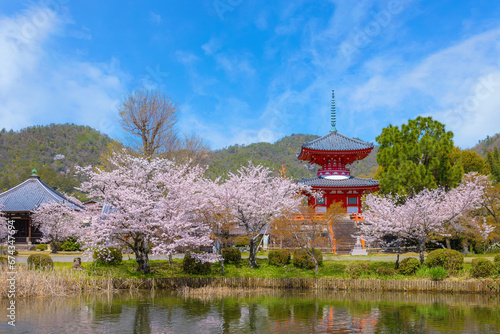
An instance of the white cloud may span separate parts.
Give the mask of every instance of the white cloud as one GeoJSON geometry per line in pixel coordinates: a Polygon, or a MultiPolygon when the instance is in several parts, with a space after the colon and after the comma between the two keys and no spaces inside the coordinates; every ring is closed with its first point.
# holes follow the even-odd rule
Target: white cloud
{"type": "Polygon", "coordinates": [[[216,149],[224,147],[230,144],[242,144],[246,145],[257,142],[273,142],[284,136],[284,134],[273,129],[267,121],[263,118],[254,118],[249,106],[246,102],[234,97],[220,98],[215,110],[209,115],[200,116],[201,112],[195,112],[191,104],[183,104],[180,109],[180,115],[178,125],[181,131],[185,133],[193,132],[206,139],[212,148],[216,149]],[[214,119],[220,121],[214,122],[214,119]]]}
{"type": "Polygon", "coordinates": [[[255,70],[251,64],[248,58],[243,55],[231,55],[219,53],[215,55],[215,59],[218,65],[225,73],[228,78],[233,81],[241,80],[241,76],[242,77],[246,78],[254,76],[255,70]]]}
{"type": "Polygon", "coordinates": [[[0,126],[9,129],[18,129],[36,124],[59,123],[67,122],[88,125],[110,135],[116,135],[119,130],[116,107],[125,91],[123,83],[125,76],[119,69],[119,63],[115,60],[105,63],[93,63],[72,59],[50,47],[56,36],[67,27],[68,22],[61,18],[60,14],[41,7],[33,7],[18,16],[0,18],[0,53],[2,57],[0,64],[0,126]]]}
{"type": "Polygon", "coordinates": [[[473,146],[479,139],[484,139],[487,134],[492,135],[500,131],[500,66],[500,46],[497,42],[500,38],[500,27],[465,39],[452,46],[440,50],[415,63],[401,61],[395,62],[390,56],[385,59],[386,65],[392,62],[395,69],[385,65],[381,71],[372,72],[366,67],[367,72],[366,81],[356,86],[349,98],[351,104],[360,106],[364,109],[373,112],[384,110],[395,114],[402,113],[403,118],[412,118],[418,115],[429,115],[442,122],[455,134],[455,143],[463,147],[473,146]]]}
{"type": "Polygon", "coordinates": [[[149,20],[153,23],[157,25],[158,25],[164,22],[161,15],[156,13],[152,11],[151,11],[149,16],[149,20]]]}
{"type": "Polygon", "coordinates": [[[213,37],[211,37],[209,41],[206,44],[202,45],[202,49],[203,49],[206,55],[212,55],[216,53],[222,46],[221,40],[217,38],[213,37]]]}
{"type": "MultiPolygon", "coordinates": [[[[330,89],[335,88],[338,114],[337,126],[340,132],[352,137],[358,137],[371,141],[390,123],[399,124],[419,115],[430,115],[442,122],[455,133],[455,143],[463,147],[473,146],[477,141],[500,131],[499,86],[486,98],[473,105],[473,111],[461,107],[464,102],[474,98],[477,85],[484,79],[500,82],[496,74],[500,72],[500,28],[492,29],[473,36],[469,31],[453,45],[443,45],[441,49],[420,48],[415,53],[416,45],[401,38],[409,28],[404,25],[418,8],[418,2],[404,0],[401,7],[379,33],[350,57],[346,57],[341,48],[344,43],[352,43],[356,30],[370,26],[378,12],[373,13],[374,1],[344,2],[334,0],[335,8],[327,25],[308,24],[304,27],[299,49],[288,55],[286,65],[274,74],[268,87],[268,100],[264,117],[269,119],[274,113],[286,114],[290,111],[294,114],[293,122],[285,122],[279,132],[290,133],[295,125],[307,123],[317,127],[316,133],[324,135],[329,128],[329,101],[330,89]]],[[[270,45],[279,45],[279,39],[270,45]]],[[[388,9],[381,5],[380,11],[388,9]]]]}
{"type": "Polygon", "coordinates": [[[184,51],[182,51],[178,50],[180,51],[176,51],[176,56],[179,62],[180,62],[186,65],[190,65],[196,62],[199,58],[195,55],[192,53],[184,51]]]}

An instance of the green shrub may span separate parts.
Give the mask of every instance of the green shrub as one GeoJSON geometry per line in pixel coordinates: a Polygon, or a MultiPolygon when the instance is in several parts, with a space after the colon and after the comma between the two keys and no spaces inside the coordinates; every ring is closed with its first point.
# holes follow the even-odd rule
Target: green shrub
{"type": "Polygon", "coordinates": [[[241,261],[241,251],[238,249],[234,247],[229,247],[231,248],[226,248],[222,249],[222,254],[224,261],[225,264],[232,264],[239,265],[241,261]]]}
{"type": "Polygon", "coordinates": [[[0,269],[2,269],[7,268],[8,264],[8,258],[5,256],[0,256],[0,269]]]}
{"type": "Polygon", "coordinates": [[[411,275],[415,273],[418,269],[420,266],[420,261],[415,258],[405,258],[400,262],[399,267],[397,271],[399,274],[406,275],[411,275]]]}
{"type": "Polygon", "coordinates": [[[446,249],[439,249],[433,251],[429,253],[425,262],[426,265],[431,268],[440,266],[447,270],[451,273],[454,273],[463,268],[464,259],[463,255],[459,252],[454,250],[446,249]]]}
{"type": "Polygon", "coordinates": [[[104,264],[108,264],[113,265],[120,264],[122,261],[122,254],[120,249],[113,247],[106,247],[104,248],[98,248],[94,250],[93,255],[94,262],[104,264]]]}
{"type": "Polygon", "coordinates": [[[62,243],[60,247],[62,251],[79,251],[81,250],[81,246],[80,243],[77,242],[75,238],[69,238],[63,243],[62,243]]]}
{"type": "MultiPolygon", "coordinates": [[[[313,260],[312,260],[304,249],[298,249],[294,251],[293,256],[293,263],[295,267],[305,269],[310,269],[315,268],[315,265],[313,260]]],[[[313,254],[319,266],[320,265],[322,264],[323,259],[321,251],[317,250],[318,249],[313,249],[313,254]]]]}
{"type": "MultiPolygon", "coordinates": [[[[202,262],[198,260],[191,256],[191,252],[186,252],[186,253],[183,260],[183,271],[189,274],[201,275],[205,275],[210,273],[211,269],[211,266],[209,262],[202,263],[202,262]]],[[[196,251],[192,253],[197,253],[199,254],[203,252],[196,251]]]]}
{"type": "Polygon", "coordinates": [[[377,274],[383,276],[393,276],[396,274],[396,270],[395,269],[381,266],[382,267],[378,267],[376,271],[377,274]]]}
{"type": "Polygon", "coordinates": [[[250,242],[248,237],[245,237],[241,236],[237,238],[236,237],[235,243],[235,247],[244,247],[249,246],[250,242]]]}
{"type": "Polygon", "coordinates": [[[48,245],[46,244],[39,244],[35,246],[35,250],[39,250],[44,251],[48,249],[48,245]]]}
{"type": "Polygon", "coordinates": [[[53,261],[49,255],[43,254],[31,254],[27,259],[27,264],[29,268],[39,269],[40,268],[45,268],[52,269],[53,267],[53,261]]]}
{"type": "Polygon", "coordinates": [[[346,268],[346,272],[350,277],[355,278],[356,278],[362,275],[361,274],[365,273],[369,273],[371,269],[369,263],[363,262],[352,262],[348,264],[346,268]]]}
{"type": "Polygon", "coordinates": [[[429,276],[432,280],[437,281],[445,279],[448,275],[448,271],[444,268],[440,266],[435,267],[429,268],[429,276]]]}
{"type": "Polygon", "coordinates": [[[473,277],[477,278],[486,277],[490,276],[497,272],[497,269],[494,264],[490,261],[486,259],[478,258],[472,260],[472,269],[471,273],[473,277]]]}
{"type": "Polygon", "coordinates": [[[496,254],[494,257],[494,262],[496,263],[500,263],[500,254],[496,254]]]}
{"type": "Polygon", "coordinates": [[[500,275],[500,262],[495,262],[494,265],[496,269],[498,275],[499,273],[500,275]]]}
{"type": "Polygon", "coordinates": [[[284,266],[290,264],[291,258],[291,254],[289,250],[283,249],[281,250],[273,250],[268,253],[268,261],[269,265],[278,266],[284,266]]]}

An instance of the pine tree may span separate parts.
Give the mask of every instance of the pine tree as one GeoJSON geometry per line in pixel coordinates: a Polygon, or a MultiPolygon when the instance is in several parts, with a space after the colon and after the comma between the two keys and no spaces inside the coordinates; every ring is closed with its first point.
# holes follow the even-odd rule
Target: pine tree
{"type": "Polygon", "coordinates": [[[376,138],[380,145],[377,161],[381,167],[376,175],[380,180],[380,192],[384,194],[391,194],[410,195],[418,193],[426,188],[431,189],[441,186],[447,189],[454,187],[460,182],[463,172],[462,166],[453,163],[451,154],[454,147],[452,139],[454,134],[450,131],[446,132],[443,124],[428,117],[418,117],[401,126],[401,128],[391,125],[383,129],[382,134],[376,138]]]}

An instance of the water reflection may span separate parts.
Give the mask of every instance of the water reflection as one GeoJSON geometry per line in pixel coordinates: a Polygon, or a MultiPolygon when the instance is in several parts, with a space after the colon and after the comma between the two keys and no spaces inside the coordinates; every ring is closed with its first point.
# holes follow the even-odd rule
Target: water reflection
{"type": "MultiPolygon", "coordinates": [[[[500,315],[498,296],[411,294],[392,293],[380,294],[368,293],[290,294],[283,292],[260,293],[242,297],[218,298],[185,298],[167,293],[121,292],[117,293],[68,298],[17,300],[17,326],[13,329],[4,322],[0,327],[0,332],[19,333],[216,333],[429,333],[500,333],[500,315]]],[[[1,300],[1,307],[6,311],[7,301],[1,300]]]]}

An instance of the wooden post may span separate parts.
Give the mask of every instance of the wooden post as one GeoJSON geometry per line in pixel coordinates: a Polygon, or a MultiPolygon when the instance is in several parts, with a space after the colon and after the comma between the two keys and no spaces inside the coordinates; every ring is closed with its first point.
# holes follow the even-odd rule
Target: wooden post
{"type": "Polygon", "coordinates": [[[32,244],[31,241],[31,216],[29,216],[28,221],[28,246],[32,244]]]}

